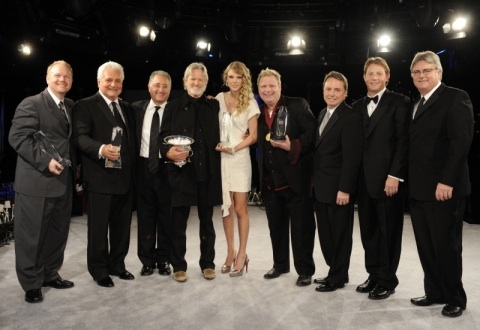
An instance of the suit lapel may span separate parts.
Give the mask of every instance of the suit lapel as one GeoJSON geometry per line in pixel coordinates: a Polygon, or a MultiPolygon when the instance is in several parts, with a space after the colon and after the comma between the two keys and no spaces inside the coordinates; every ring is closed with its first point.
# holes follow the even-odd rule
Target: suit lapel
{"type": "MultiPolygon", "coordinates": [[[[319,137],[317,145],[321,143],[325,137],[329,132],[338,120],[339,118],[339,112],[343,111],[343,104],[340,104],[334,111],[331,116],[323,130],[322,133],[319,137]]],[[[324,114],[325,116],[325,114],[327,110],[325,107],[324,111],[325,110],[324,114]]],[[[323,116],[321,116],[321,119],[323,122],[323,116]]],[[[321,125],[321,121],[320,120],[320,123],[321,125]]]]}
{"type": "MultiPolygon", "coordinates": [[[[373,112],[369,119],[370,119],[370,124],[369,122],[368,128],[366,132],[366,136],[370,135],[371,133],[384,115],[386,111],[391,99],[391,95],[387,89],[382,96],[376,108],[373,112]]],[[[367,112],[366,117],[367,119],[368,117],[368,110],[367,112]]]]}
{"type": "MultiPolygon", "coordinates": [[[[67,135],[71,132],[71,120],[69,120],[69,130],[67,133],[67,128],[65,124],[65,120],[63,116],[60,112],[60,110],[58,106],[53,99],[46,89],[43,93],[44,99],[46,103],[46,108],[51,110],[50,111],[54,118],[55,117],[61,127],[64,128],[67,135]]],[[[71,118],[71,115],[68,117],[71,118]]]]}
{"type": "Polygon", "coordinates": [[[100,94],[97,94],[97,98],[96,102],[101,112],[107,119],[111,124],[113,128],[114,127],[118,126],[118,125],[114,116],[108,105],[100,94]]]}
{"type": "MultiPolygon", "coordinates": [[[[416,120],[426,112],[436,101],[439,97],[439,96],[443,91],[445,89],[445,85],[442,83],[437,89],[428,99],[425,103],[423,107],[418,111],[415,114],[414,120],[416,120]]],[[[416,99],[415,104],[418,103],[418,99],[417,101],[416,99]]]]}

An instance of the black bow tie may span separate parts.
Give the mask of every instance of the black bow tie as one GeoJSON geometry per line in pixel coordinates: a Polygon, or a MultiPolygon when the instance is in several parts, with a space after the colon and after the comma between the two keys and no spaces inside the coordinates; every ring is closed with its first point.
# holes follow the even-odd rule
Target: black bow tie
{"type": "Polygon", "coordinates": [[[366,98],[367,104],[371,102],[369,101],[372,101],[376,104],[378,101],[378,95],[376,95],[376,96],[372,98],[367,96],[366,98]]]}

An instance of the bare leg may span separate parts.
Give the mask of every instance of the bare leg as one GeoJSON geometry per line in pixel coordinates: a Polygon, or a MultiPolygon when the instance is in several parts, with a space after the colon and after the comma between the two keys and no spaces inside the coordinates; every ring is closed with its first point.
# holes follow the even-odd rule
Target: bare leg
{"type": "Polygon", "coordinates": [[[244,192],[234,192],[233,195],[234,206],[238,221],[239,240],[240,242],[236,262],[233,270],[241,270],[245,264],[247,256],[246,249],[249,232],[249,219],[247,201],[248,197],[248,193],[244,192]]]}
{"type": "MultiPolygon", "coordinates": [[[[227,256],[224,264],[222,267],[222,272],[229,272],[231,266],[235,261],[234,233],[234,214],[233,216],[234,208],[234,204],[232,204],[229,209],[229,215],[222,218],[223,222],[223,225],[227,243],[227,256]]],[[[233,203],[233,192],[231,193],[231,197],[233,203]]]]}

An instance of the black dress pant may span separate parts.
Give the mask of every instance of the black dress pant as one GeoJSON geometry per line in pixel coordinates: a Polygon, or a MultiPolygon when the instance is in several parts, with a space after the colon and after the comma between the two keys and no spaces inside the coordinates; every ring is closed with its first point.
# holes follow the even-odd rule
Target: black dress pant
{"type": "Polygon", "coordinates": [[[369,275],[369,279],[376,282],[381,286],[391,290],[395,289],[399,282],[396,273],[400,259],[404,218],[403,207],[404,202],[403,195],[399,194],[381,199],[375,199],[369,196],[365,183],[360,185],[358,197],[358,207],[359,223],[362,243],[365,253],[365,267],[369,275]]]}
{"type": "Polygon", "coordinates": [[[121,272],[125,271],[125,258],[128,253],[130,240],[130,229],[131,225],[133,193],[131,189],[125,194],[118,195],[112,194],[105,194],[88,191],[87,196],[88,231],[87,254],[87,264],[89,272],[94,279],[101,279],[106,276],[111,272],[121,272]]]}
{"type": "Polygon", "coordinates": [[[168,183],[166,163],[160,161],[160,167],[158,173],[152,174],[148,171],[148,159],[144,158],[140,158],[137,164],[138,171],[137,176],[138,181],[137,200],[138,240],[138,256],[143,265],[155,267],[157,263],[170,262],[171,211],[170,194],[168,183]]]}
{"type": "Polygon", "coordinates": [[[443,301],[454,306],[466,308],[467,299],[462,282],[462,242],[463,218],[466,202],[465,198],[457,198],[444,201],[426,201],[410,200],[410,212],[418,251],[424,274],[424,284],[425,294],[430,298],[443,301]]]}
{"type": "MultiPolygon", "coordinates": [[[[199,220],[200,252],[200,258],[199,263],[201,270],[208,268],[215,268],[214,260],[215,256],[215,244],[216,236],[213,223],[213,206],[208,205],[208,182],[197,182],[197,207],[199,220]]],[[[172,207],[172,238],[171,263],[175,272],[187,270],[187,263],[185,258],[186,250],[186,236],[187,222],[189,218],[191,206],[172,207]]]]}
{"type": "Polygon", "coordinates": [[[292,250],[295,268],[298,275],[303,275],[312,276],[315,272],[315,266],[313,258],[313,254],[315,233],[315,221],[312,198],[304,193],[299,194],[294,192],[289,188],[278,191],[272,191],[265,187],[262,191],[262,195],[266,211],[272,247],[273,257],[273,267],[280,272],[289,272],[290,266],[289,234],[291,230],[292,250]]]}
{"type": "Polygon", "coordinates": [[[315,206],[317,221],[318,231],[321,249],[326,263],[330,268],[327,276],[330,283],[334,285],[340,285],[348,282],[349,277],[348,273],[352,248],[352,238],[354,211],[354,206],[353,197],[350,195],[351,201],[349,204],[340,206],[334,203],[324,203],[316,201],[315,206]]]}

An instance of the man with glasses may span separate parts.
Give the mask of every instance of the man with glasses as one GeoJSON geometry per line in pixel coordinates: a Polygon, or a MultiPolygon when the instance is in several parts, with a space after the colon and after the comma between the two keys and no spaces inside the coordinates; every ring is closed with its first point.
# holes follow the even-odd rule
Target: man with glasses
{"type": "Polygon", "coordinates": [[[466,199],[470,192],[470,184],[467,157],[473,137],[473,110],[471,100],[465,91],[447,86],[441,82],[442,74],[442,66],[438,55],[430,51],[416,53],[411,65],[411,72],[414,83],[420,94],[414,103],[412,119],[410,126],[409,183],[410,212],[419,255],[424,273],[424,296],[411,299],[411,303],[417,306],[429,306],[435,304],[445,304],[441,314],[448,317],[459,317],[465,309],[467,300],[462,281],[462,228],[466,199]]]}

